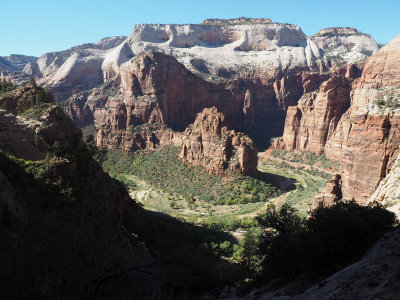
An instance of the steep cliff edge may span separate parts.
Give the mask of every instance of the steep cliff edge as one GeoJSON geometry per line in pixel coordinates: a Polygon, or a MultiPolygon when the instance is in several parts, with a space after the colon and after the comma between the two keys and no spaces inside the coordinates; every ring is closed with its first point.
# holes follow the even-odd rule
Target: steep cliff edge
{"type": "Polygon", "coordinates": [[[344,198],[350,199],[355,198],[358,202],[363,203],[372,195],[382,178],[386,176],[391,168],[398,153],[400,122],[400,93],[399,88],[400,84],[399,67],[400,47],[398,47],[400,36],[396,38],[367,60],[362,76],[351,84],[351,90],[348,82],[343,92],[327,94],[322,89],[315,95],[305,95],[303,100],[296,106],[289,108],[286,120],[283,139],[277,141],[275,146],[288,149],[307,150],[318,152],[324,152],[328,157],[341,163],[342,192],[344,198]],[[321,109],[314,105],[312,100],[326,96],[327,103],[332,103],[334,110],[326,109],[330,106],[325,106],[321,109]]]}
{"type": "Polygon", "coordinates": [[[350,91],[351,89],[349,80],[344,77],[334,76],[322,84],[319,90],[310,93],[304,94],[299,101],[297,106],[292,106],[288,108],[282,141],[285,149],[292,149],[312,151],[318,153],[322,153],[327,141],[332,135],[336,128],[339,121],[343,114],[350,107],[350,91]]]}
{"type": "Polygon", "coordinates": [[[207,107],[216,106],[227,118],[231,127],[241,131],[263,130],[273,129],[279,133],[283,125],[284,109],[291,103],[296,102],[305,88],[313,90],[318,85],[319,77],[311,74],[307,75],[298,74],[282,79],[276,84],[264,85],[241,79],[228,81],[220,84],[210,83],[192,73],[172,57],[159,53],[150,52],[139,55],[129,62],[125,64],[121,71],[121,86],[110,83],[86,93],[74,95],[66,104],[66,109],[72,118],[82,127],[91,124],[95,124],[102,133],[104,139],[120,136],[123,130],[128,139],[128,130],[132,127],[149,122],[160,125],[164,124],[173,129],[183,131],[189,124],[193,123],[197,114],[207,107]]]}
{"type": "Polygon", "coordinates": [[[393,165],[393,166],[387,176],[382,180],[377,188],[374,193],[368,201],[368,203],[378,202],[379,203],[386,206],[388,210],[393,212],[397,215],[398,219],[400,215],[400,155],[399,155],[393,165]]]}

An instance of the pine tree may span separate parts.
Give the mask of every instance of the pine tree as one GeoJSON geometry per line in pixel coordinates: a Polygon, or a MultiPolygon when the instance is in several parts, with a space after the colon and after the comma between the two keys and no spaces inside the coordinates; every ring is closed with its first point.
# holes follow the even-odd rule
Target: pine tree
{"type": "Polygon", "coordinates": [[[37,89],[37,84],[34,77],[32,75],[30,78],[30,81],[29,81],[31,85],[34,89],[37,89]]]}
{"type": "Polygon", "coordinates": [[[30,96],[31,107],[32,109],[35,105],[35,99],[33,95],[30,96]]]}
{"type": "Polygon", "coordinates": [[[42,103],[42,99],[41,94],[36,94],[36,105],[40,105],[42,103]]]}

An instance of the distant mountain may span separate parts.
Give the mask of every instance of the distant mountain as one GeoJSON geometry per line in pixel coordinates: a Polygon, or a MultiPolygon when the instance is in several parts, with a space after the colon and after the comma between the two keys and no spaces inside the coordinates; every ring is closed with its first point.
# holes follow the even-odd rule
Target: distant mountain
{"type": "Polygon", "coordinates": [[[334,28],[324,29],[314,36],[309,37],[305,35],[299,26],[273,22],[269,19],[238,18],[226,20],[220,19],[209,19],[200,24],[177,25],[173,24],[143,24],[135,26],[128,38],[122,36],[105,38],[98,42],[80,45],[63,51],[47,53],[35,61],[29,61],[24,69],[24,73],[40,77],[39,84],[51,86],[56,95],[64,97],[79,91],[87,89],[119,76],[122,65],[140,53],[149,52],[160,52],[174,57],[190,71],[211,82],[217,82],[237,78],[257,78],[264,82],[269,82],[277,77],[284,76],[302,70],[321,71],[345,64],[361,62],[380,49],[371,36],[350,28],[334,28]]]}
{"type": "Polygon", "coordinates": [[[21,72],[28,63],[36,61],[39,57],[14,54],[9,55],[11,56],[6,56],[0,57],[0,71],[17,72],[21,72]]]}

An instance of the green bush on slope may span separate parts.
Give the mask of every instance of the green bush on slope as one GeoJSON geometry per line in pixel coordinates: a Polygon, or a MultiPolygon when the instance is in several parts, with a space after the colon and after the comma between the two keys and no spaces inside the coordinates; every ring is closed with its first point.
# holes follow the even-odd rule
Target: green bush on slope
{"type": "Polygon", "coordinates": [[[296,210],[285,204],[278,212],[272,204],[266,213],[257,217],[258,225],[265,229],[258,245],[258,254],[262,261],[262,281],[278,277],[289,280],[301,275],[311,280],[327,276],[354,262],[362,257],[370,246],[383,234],[398,224],[395,215],[377,204],[366,206],[361,206],[354,202],[342,202],[330,207],[318,209],[312,212],[308,219],[300,217],[296,210]]]}

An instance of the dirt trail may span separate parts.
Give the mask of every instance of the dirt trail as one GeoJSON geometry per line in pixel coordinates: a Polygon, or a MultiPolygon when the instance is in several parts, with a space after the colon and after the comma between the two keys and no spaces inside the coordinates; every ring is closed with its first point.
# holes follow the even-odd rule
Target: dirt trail
{"type": "Polygon", "coordinates": [[[307,164],[303,163],[295,162],[293,162],[286,160],[270,156],[263,152],[258,154],[261,157],[267,159],[269,159],[282,163],[282,162],[287,163],[287,164],[297,168],[299,167],[303,167],[310,170],[312,168],[321,172],[324,172],[329,174],[333,176],[335,173],[330,170],[325,169],[307,164]]]}

